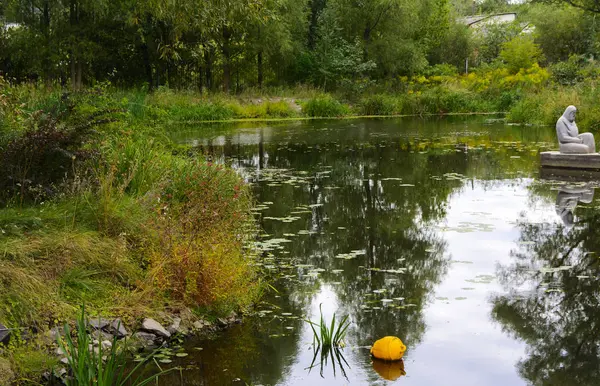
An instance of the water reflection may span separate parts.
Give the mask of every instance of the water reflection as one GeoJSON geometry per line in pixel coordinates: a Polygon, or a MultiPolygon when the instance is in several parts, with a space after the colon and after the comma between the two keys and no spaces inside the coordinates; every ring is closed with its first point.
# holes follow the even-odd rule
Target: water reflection
{"type": "MultiPolygon", "coordinates": [[[[217,385],[240,384],[288,385],[381,384],[395,380],[421,385],[445,380],[450,366],[462,385],[503,385],[515,379],[511,374],[497,375],[507,368],[484,362],[481,353],[490,354],[490,347],[473,344],[467,324],[450,325],[448,315],[460,315],[481,327],[491,339],[501,339],[489,324],[489,311],[477,299],[487,299],[494,282],[488,276],[487,266],[508,256],[500,247],[512,242],[512,218],[497,217],[526,202],[526,185],[537,172],[537,152],[542,143],[554,143],[552,130],[475,124],[462,121],[323,121],[272,127],[250,127],[206,133],[179,132],[179,141],[196,144],[207,155],[220,162],[230,162],[253,184],[257,199],[257,218],[264,232],[257,244],[263,251],[262,266],[276,287],[259,306],[256,316],[217,339],[191,343],[187,363],[196,367],[182,379],[165,379],[163,384],[217,385]],[[347,338],[347,348],[322,358],[311,349],[312,333],[302,318],[316,318],[322,302],[325,317],[349,315],[352,325],[347,338]],[[404,362],[384,363],[370,359],[368,346],[385,335],[398,335],[408,347],[404,362]],[[442,293],[449,285],[461,294],[449,299],[442,293]],[[488,240],[496,245],[483,251],[474,248],[488,240]],[[468,370],[472,376],[458,377],[468,370]],[[195,346],[201,346],[203,351],[193,351],[195,346]],[[319,371],[310,371],[311,366],[318,366],[319,371]],[[432,369],[445,372],[436,376],[432,369]]],[[[497,346],[515,351],[516,343],[501,341],[497,346]]]]}
{"type": "Polygon", "coordinates": [[[575,186],[567,184],[560,185],[557,195],[556,204],[556,212],[560,217],[564,225],[570,228],[574,223],[574,211],[579,202],[589,204],[593,201],[594,193],[594,189],[591,183],[587,183],[579,186],[575,186]]]}
{"type": "Polygon", "coordinates": [[[517,367],[520,375],[533,385],[597,385],[600,378],[600,285],[600,261],[597,254],[600,249],[600,213],[588,207],[577,207],[578,203],[591,204],[594,194],[594,183],[575,184],[560,182],[556,196],[556,211],[561,221],[557,223],[547,221],[532,223],[523,218],[518,225],[520,232],[519,247],[512,252],[513,264],[499,267],[500,276],[508,294],[494,297],[493,317],[512,335],[528,344],[527,356],[518,362],[517,367]]]}

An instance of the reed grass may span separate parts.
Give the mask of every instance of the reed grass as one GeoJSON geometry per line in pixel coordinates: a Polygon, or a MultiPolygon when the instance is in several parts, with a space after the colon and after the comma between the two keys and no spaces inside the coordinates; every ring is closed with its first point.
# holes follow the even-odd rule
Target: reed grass
{"type": "Polygon", "coordinates": [[[142,386],[148,384],[173,369],[163,370],[146,378],[141,375],[135,376],[145,363],[152,359],[152,353],[130,370],[126,369],[127,358],[125,349],[120,348],[116,337],[113,337],[110,348],[104,350],[102,342],[93,348],[91,337],[87,330],[88,322],[85,312],[85,308],[83,305],[76,322],[75,340],[71,335],[71,331],[67,323],[64,327],[64,336],[59,337],[58,342],[61,349],[66,353],[68,362],[67,370],[70,377],[66,379],[67,386],[142,386]]]}

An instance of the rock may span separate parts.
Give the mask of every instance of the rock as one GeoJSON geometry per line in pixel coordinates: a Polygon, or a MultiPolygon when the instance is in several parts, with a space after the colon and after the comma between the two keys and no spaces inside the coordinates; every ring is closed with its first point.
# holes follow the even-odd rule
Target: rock
{"type": "Polygon", "coordinates": [[[110,320],[102,318],[91,318],[89,321],[89,325],[95,329],[98,330],[103,329],[108,326],[109,326],[110,322],[110,320]]]}
{"type": "Polygon", "coordinates": [[[181,332],[180,328],[181,322],[181,318],[177,317],[176,316],[173,320],[173,322],[168,328],[167,326],[167,331],[172,334],[179,333],[181,332]]]}
{"type": "Polygon", "coordinates": [[[157,340],[157,336],[151,333],[146,332],[138,331],[133,336],[138,339],[154,341],[157,340]]]}
{"type": "Polygon", "coordinates": [[[10,340],[10,330],[2,324],[0,324],[0,344],[8,345],[8,344],[10,340]]]}
{"type": "Polygon", "coordinates": [[[125,327],[121,319],[118,318],[114,320],[105,329],[105,330],[118,338],[122,338],[127,336],[130,334],[129,333],[125,327]]]}
{"type": "Polygon", "coordinates": [[[97,331],[92,331],[91,336],[95,339],[100,340],[98,341],[108,340],[112,340],[113,338],[114,337],[110,334],[104,331],[100,330],[95,330],[97,331]]]}
{"type": "Polygon", "coordinates": [[[149,332],[165,338],[170,338],[171,335],[161,324],[154,320],[150,318],[146,318],[142,323],[142,325],[141,329],[147,332],[149,332]]]}
{"type": "Polygon", "coordinates": [[[113,346],[111,341],[107,340],[105,340],[101,342],[102,349],[105,350],[110,350],[112,347],[113,346]]]}
{"type": "Polygon", "coordinates": [[[198,320],[193,323],[193,327],[197,330],[202,330],[206,328],[211,326],[211,323],[207,321],[203,320],[198,320]]]}
{"type": "Polygon", "coordinates": [[[66,354],[64,350],[60,347],[58,347],[57,349],[56,347],[55,353],[57,356],[61,356],[66,354]]]}
{"type": "Polygon", "coordinates": [[[229,323],[227,319],[225,318],[218,318],[217,321],[217,325],[222,328],[222,327],[226,327],[229,323]]]}
{"type": "Polygon", "coordinates": [[[3,358],[0,358],[0,385],[9,385],[14,381],[15,375],[12,369],[9,361],[3,358]]]}
{"type": "Polygon", "coordinates": [[[54,342],[57,342],[63,331],[60,327],[56,326],[49,330],[47,334],[50,339],[54,342]]]}
{"type": "Polygon", "coordinates": [[[69,361],[67,357],[64,357],[60,359],[60,363],[67,364],[69,363],[69,361]]]}
{"type": "Polygon", "coordinates": [[[228,323],[231,324],[236,323],[240,323],[241,321],[241,320],[236,312],[232,311],[227,318],[228,323]]]}
{"type": "Polygon", "coordinates": [[[156,340],[159,338],[153,334],[145,332],[139,331],[134,333],[131,340],[128,343],[132,345],[132,347],[137,348],[146,348],[156,346],[156,340]]]}

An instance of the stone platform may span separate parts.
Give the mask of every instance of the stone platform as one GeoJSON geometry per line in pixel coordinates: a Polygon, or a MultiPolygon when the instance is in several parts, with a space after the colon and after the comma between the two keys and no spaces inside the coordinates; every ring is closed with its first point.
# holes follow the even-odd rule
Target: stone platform
{"type": "Polygon", "coordinates": [[[600,153],[580,154],[562,154],[557,151],[541,152],[541,166],[544,168],[562,168],[567,169],[590,170],[600,170],[600,153]]]}

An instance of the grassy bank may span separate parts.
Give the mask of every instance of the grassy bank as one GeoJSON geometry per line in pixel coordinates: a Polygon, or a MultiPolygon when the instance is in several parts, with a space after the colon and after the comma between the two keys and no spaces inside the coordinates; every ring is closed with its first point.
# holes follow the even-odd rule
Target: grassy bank
{"type": "Polygon", "coordinates": [[[163,136],[160,127],[138,117],[128,108],[129,102],[98,89],[72,94],[29,86],[13,86],[3,83],[0,90],[0,322],[13,330],[10,348],[0,348],[0,368],[9,364],[20,383],[39,381],[41,372],[55,364],[46,347],[53,341],[44,334],[55,326],[74,320],[81,304],[85,304],[91,315],[119,316],[130,326],[144,316],[160,317],[161,312],[175,313],[188,308],[197,314],[211,317],[245,309],[255,301],[262,289],[259,274],[253,264],[254,253],[246,247],[255,235],[255,225],[251,212],[252,199],[248,187],[232,169],[207,162],[192,150],[174,145],[163,136]]]}
{"type": "Polygon", "coordinates": [[[237,96],[221,94],[208,94],[160,89],[151,94],[141,91],[113,91],[108,94],[136,120],[147,123],[224,121],[245,120],[311,119],[322,117],[341,117],[466,114],[503,112],[510,123],[553,125],[569,104],[576,104],[579,110],[578,122],[588,130],[600,130],[600,109],[596,105],[599,95],[597,85],[600,79],[595,70],[583,69],[585,76],[572,76],[576,81],[565,81],[563,73],[553,68],[547,69],[534,64],[530,67],[514,73],[504,66],[480,68],[467,75],[460,75],[443,67],[432,70],[428,76],[400,77],[384,84],[370,85],[358,91],[341,90],[329,93],[309,88],[249,90],[237,96]]]}
{"type": "Polygon", "coordinates": [[[385,116],[506,112],[510,122],[552,125],[570,103],[579,106],[578,125],[584,130],[600,130],[600,108],[596,106],[598,77],[591,72],[579,81],[566,84],[553,72],[535,65],[514,73],[503,67],[481,69],[466,76],[440,71],[423,76],[396,79],[386,84],[370,85],[359,92],[328,93],[309,88],[250,90],[240,95],[206,94],[160,89],[151,94],[140,90],[118,90],[103,84],[75,94],[60,88],[27,84],[15,86],[0,80],[0,299],[0,322],[16,332],[9,348],[0,348],[0,374],[8,367],[22,382],[39,379],[40,373],[53,365],[44,332],[74,319],[82,303],[91,314],[119,316],[129,325],[142,317],[191,308],[197,315],[214,316],[250,307],[263,290],[251,250],[247,248],[257,231],[251,214],[252,198],[248,187],[232,169],[207,162],[192,149],[171,143],[163,129],[167,123],[264,119],[310,119],[321,117],[385,116]]]}

